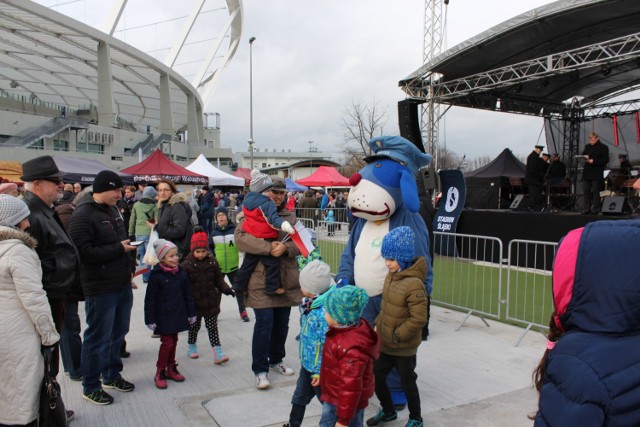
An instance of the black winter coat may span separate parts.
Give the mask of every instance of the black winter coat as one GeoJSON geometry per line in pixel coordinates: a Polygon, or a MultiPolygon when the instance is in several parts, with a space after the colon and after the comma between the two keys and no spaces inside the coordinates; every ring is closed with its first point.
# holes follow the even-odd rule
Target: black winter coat
{"type": "Polygon", "coordinates": [[[80,271],[81,282],[85,296],[90,296],[117,292],[131,285],[131,279],[134,268],[131,258],[125,251],[121,241],[128,239],[126,226],[117,208],[95,202],[92,197],[87,197],[81,200],[71,217],[69,228],[69,235],[80,253],[81,266],[80,271]]]}
{"type": "Polygon", "coordinates": [[[186,196],[180,193],[176,193],[167,201],[158,203],[157,223],[155,228],[160,238],[168,240],[176,245],[181,259],[190,253],[189,249],[192,232],[192,226],[190,221],[191,213],[190,209],[186,203],[186,196]]]}
{"type": "Polygon", "coordinates": [[[546,164],[542,158],[540,158],[539,154],[534,150],[527,158],[525,176],[525,183],[528,185],[535,185],[542,186],[544,177],[546,170],[546,164]]]}
{"type": "Polygon", "coordinates": [[[224,280],[224,274],[222,273],[217,260],[213,256],[209,255],[202,260],[197,260],[191,253],[181,265],[188,276],[191,287],[192,294],[196,305],[196,311],[198,316],[217,316],[220,312],[221,294],[233,295],[232,289],[224,280]]]}
{"type": "Polygon", "coordinates": [[[177,275],[163,270],[160,265],[156,265],[151,271],[145,297],[144,310],[145,325],[156,324],[155,333],[162,335],[173,334],[188,330],[190,325],[188,319],[196,316],[196,310],[188,277],[185,271],[180,266],[177,275]]]}
{"type": "Polygon", "coordinates": [[[31,212],[28,218],[30,223],[29,234],[37,240],[36,251],[40,259],[43,273],[42,278],[43,287],[49,299],[65,299],[73,286],[77,286],[79,279],[79,271],[80,265],[78,252],[72,240],[63,227],[62,223],[53,209],[48,206],[34,193],[27,191],[23,199],[31,212]]]}
{"type": "Polygon", "coordinates": [[[583,171],[582,179],[587,180],[604,180],[603,173],[606,166],[609,161],[609,151],[608,147],[599,141],[592,145],[588,143],[585,147],[582,154],[585,155],[594,160],[594,164],[585,163],[583,171]]]}

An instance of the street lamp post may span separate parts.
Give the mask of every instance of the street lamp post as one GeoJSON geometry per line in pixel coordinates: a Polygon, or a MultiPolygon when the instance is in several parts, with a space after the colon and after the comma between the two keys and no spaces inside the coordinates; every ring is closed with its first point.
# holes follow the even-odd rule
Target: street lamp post
{"type": "Polygon", "coordinates": [[[253,170],[254,166],[254,146],[253,148],[255,142],[253,138],[253,98],[252,93],[253,95],[252,84],[252,50],[253,42],[257,39],[254,37],[249,38],[250,52],[250,137],[248,141],[250,152],[250,169],[253,170]]]}

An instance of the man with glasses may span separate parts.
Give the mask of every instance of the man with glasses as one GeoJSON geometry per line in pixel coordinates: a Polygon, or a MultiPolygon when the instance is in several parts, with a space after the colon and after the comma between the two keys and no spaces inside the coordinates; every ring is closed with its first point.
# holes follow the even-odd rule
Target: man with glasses
{"type": "MultiPolygon", "coordinates": [[[[53,207],[54,203],[60,198],[62,191],[62,175],[51,156],[41,156],[28,161],[22,164],[24,187],[26,191],[23,197],[31,213],[29,217],[30,226],[27,231],[38,241],[36,248],[41,264],[43,288],[47,295],[57,332],[61,333],[64,321],[67,295],[73,287],[79,287],[79,256],[75,246],[63,227],[53,207]]],[[[55,376],[59,370],[59,348],[55,348],[52,366],[55,376]]],[[[73,419],[74,411],[67,411],[68,420],[73,419]]]]}

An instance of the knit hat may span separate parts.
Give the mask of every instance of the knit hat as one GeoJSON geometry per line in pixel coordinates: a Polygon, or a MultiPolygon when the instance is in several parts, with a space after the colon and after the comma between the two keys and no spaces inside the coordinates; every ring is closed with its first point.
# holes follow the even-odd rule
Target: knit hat
{"type": "Polygon", "coordinates": [[[24,219],[30,215],[30,211],[25,203],[19,198],[6,194],[0,194],[0,225],[10,227],[15,227],[24,219]]]}
{"type": "Polygon", "coordinates": [[[399,261],[409,262],[413,260],[415,256],[415,247],[414,249],[415,236],[414,232],[408,226],[401,226],[392,230],[383,238],[381,248],[381,256],[386,259],[391,259],[399,261]]]}
{"type": "Polygon", "coordinates": [[[216,209],[216,215],[222,213],[226,215],[228,218],[228,210],[227,208],[223,206],[216,209]]]}
{"type": "Polygon", "coordinates": [[[95,178],[93,185],[93,193],[101,193],[112,190],[118,189],[123,187],[123,182],[119,175],[113,171],[109,170],[104,170],[99,172],[95,178]]]}
{"type": "Polygon", "coordinates": [[[164,239],[158,239],[153,243],[153,247],[159,261],[161,261],[171,249],[176,248],[176,245],[169,241],[164,239]]]}
{"type": "Polygon", "coordinates": [[[299,277],[300,286],[304,291],[314,295],[320,295],[327,291],[331,285],[335,284],[330,274],[330,265],[318,260],[313,260],[306,265],[301,271],[299,277]]]}
{"type": "Polygon", "coordinates": [[[273,184],[271,179],[268,175],[261,173],[259,170],[255,169],[251,171],[250,191],[254,192],[261,193],[270,189],[273,184]]]}
{"type": "Polygon", "coordinates": [[[17,184],[13,183],[3,183],[1,184],[0,185],[0,194],[6,194],[10,191],[16,189],[17,189],[17,184]]]}
{"type": "Polygon", "coordinates": [[[202,231],[198,232],[195,232],[192,236],[190,246],[190,251],[194,251],[196,249],[201,248],[208,249],[208,237],[206,233],[202,231]]]}
{"type": "Polygon", "coordinates": [[[368,302],[369,298],[365,290],[358,287],[349,285],[337,288],[328,293],[325,299],[324,306],[325,310],[339,325],[346,326],[351,326],[357,324],[368,302]]]}
{"type": "Polygon", "coordinates": [[[147,186],[143,191],[143,197],[146,197],[154,199],[157,195],[157,192],[155,188],[151,186],[147,186]]]}

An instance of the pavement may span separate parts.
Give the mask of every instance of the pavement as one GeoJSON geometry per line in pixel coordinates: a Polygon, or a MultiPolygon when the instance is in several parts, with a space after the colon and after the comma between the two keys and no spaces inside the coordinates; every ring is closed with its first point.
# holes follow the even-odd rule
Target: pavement
{"type": "MultiPolygon", "coordinates": [[[[66,406],[76,412],[72,427],[91,426],[213,426],[234,427],[281,426],[288,421],[291,397],[295,386],[299,365],[296,336],[299,331],[299,311],[292,308],[285,363],[296,370],[295,376],[284,376],[273,372],[269,374],[271,388],[257,391],[251,367],[251,340],[254,321],[252,309],[248,310],[252,322],[246,323],[239,318],[236,300],[224,295],[218,324],[222,347],[231,360],[223,365],[215,365],[203,324],[198,339],[199,359],[190,359],[186,356],[187,332],[179,334],[177,358],[179,369],[187,378],[183,383],[170,382],[166,390],[158,390],[154,384],[155,364],[160,342],[152,337],[143,320],[143,303],[146,286],[137,277],[139,289],[135,290],[130,333],[126,336],[131,357],[124,360],[123,377],[135,384],[136,389],[128,394],[108,389],[115,399],[112,405],[98,406],[82,399],[82,385],[62,373],[58,376],[66,406]]],[[[518,346],[513,346],[525,330],[488,319],[488,326],[475,316],[470,316],[459,329],[467,314],[433,305],[429,339],[419,347],[417,373],[422,405],[422,414],[426,426],[481,427],[521,427],[533,425],[526,415],[537,409],[537,393],[532,388],[531,374],[545,349],[545,337],[538,332],[528,331],[518,346]]],[[[318,425],[322,406],[314,400],[307,408],[304,426],[318,425]]],[[[405,426],[409,412],[405,409],[399,413],[399,419],[384,426],[405,426]]],[[[379,405],[374,395],[365,413],[365,419],[377,412],[379,405]]]]}

